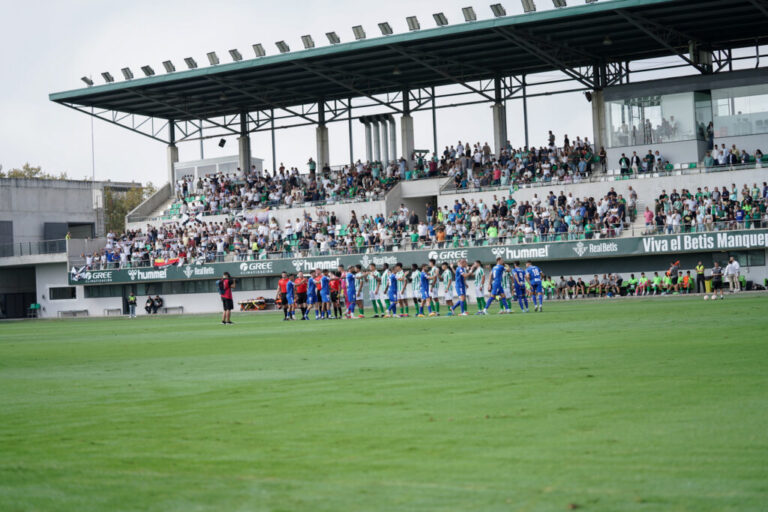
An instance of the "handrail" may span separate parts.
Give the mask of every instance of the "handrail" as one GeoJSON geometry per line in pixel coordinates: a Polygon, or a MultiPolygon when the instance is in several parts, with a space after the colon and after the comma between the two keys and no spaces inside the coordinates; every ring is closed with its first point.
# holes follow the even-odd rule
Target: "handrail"
{"type": "Polygon", "coordinates": [[[51,254],[66,254],[67,250],[67,241],[64,239],[48,240],[29,242],[18,242],[10,244],[0,244],[0,258],[15,257],[51,254]]]}

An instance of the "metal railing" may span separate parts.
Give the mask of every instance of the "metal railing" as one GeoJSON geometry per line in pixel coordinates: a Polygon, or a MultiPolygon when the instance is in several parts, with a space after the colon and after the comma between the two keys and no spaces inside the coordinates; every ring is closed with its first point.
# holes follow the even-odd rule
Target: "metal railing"
{"type": "Polygon", "coordinates": [[[0,258],[28,256],[36,255],[57,254],[67,253],[67,241],[63,239],[58,240],[54,240],[27,242],[21,242],[9,244],[0,244],[0,258]]]}
{"type": "MultiPolygon", "coordinates": [[[[543,233],[537,232],[505,234],[499,237],[489,237],[485,234],[474,237],[455,237],[442,241],[417,239],[416,241],[408,240],[391,241],[385,244],[337,247],[326,250],[293,248],[289,250],[271,252],[267,251],[254,252],[249,250],[239,253],[235,251],[218,253],[212,251],[199,259],[189,259],[186,264],[199,262],[212,263],[226,263],[248,261],[256,261],[365,254],[377,255],[407,251],[438,250],[447,250],[484,247],[534,246],[538,244],[554,244],[579,241],[615,240],[621,238],[639,238],[651,236],[704,233],[768,228],[768,220],[757,221],[725,222],[698,225],[660,226],[629,227],[618,229],[597,229],[591,232],[582,228],[558,233],[543,233]]],[[[97,261],[94,268],[104,270],[122,268],[144,268],[153,266],[152,259],[148,262],[129,260],[123,267],[117,262],[101,267],[97,261]]],[[[70,265],[82,266],[86,262],[78,260],[71,260],[70,265]]]]}
{"type": "MultiPolygon", "coordinates": [[[[575,185],[589,183],[600,183],[629,180],[712,173],[719,173],[768,167],[768,163],[762,162],[757,163],[703,167],[699,164],[677,165],[675,169],[624,174],[617,170],[608,170],[604,172],[593,172],[587,176],[574,179],[574,175],[568,175],[570,180],[559,180],[555,175],[549,180],[538,178],[531,182],[512,180],[505,184],[487,185],[477,187],[473,186],[458,188],[453,180],[449,181],[441,187],[440,194],[469,194],[482,192],[509,191],[523,189],[545,187],[575,185]]],[[[486,174],[492,171],[484,170],[486,174]]]]}

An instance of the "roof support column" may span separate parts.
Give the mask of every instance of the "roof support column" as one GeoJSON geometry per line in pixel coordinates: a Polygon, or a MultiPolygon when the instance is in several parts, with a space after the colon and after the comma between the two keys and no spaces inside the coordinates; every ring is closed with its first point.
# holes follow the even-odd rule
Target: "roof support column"
{"type": "Polygon", "coordinates": [[[495,80],[495,101],[492,107],[494,136],[494,147],[497,158],[506,147],[507,135],[507,131],[506,108],[503,97],[501,80],[498,76],[495,80]]]}
{"type": "Polygon", "coordinates": [[[384,117],[379,119],[381,135],[382,157],[381,161],[383,170],[384,168],[385,170],[389,163],[389,145],[388,126],[388,122],[386,117],[384,117]]]}
{"type": "Polygon", "coordinates": [[[602,147],[606,145],[607,132],[606,117],[606,111],[603,90],[596,90],[592,92],[592,106],[593,136],[593,150],[596,155],[602,147]]]}
{"type": "Polygon", "coordinates": [[[371,122],[373,133],[373,157],[375,161],[381,162],[381,154],[380,133],[378,119],[371,122]]]}
{"type": "Polygon", "coordinates": [[[521,88],[522,87],[523,112],[524,118],[524,125],[525,145],[526,149],[529,148],[529,139],[528,116],[527,100],[526,83],[526,76],[522,74],[521,88]]]}
{"type": "Polygon", "coordinates": [[[409,98],[410,91],[406,89],[403,92],[403,115],[401,119],[401,139],[402,155],[406,162],[406,169],[413,169],[413,158],[415,149],[414,128],[413,118],[411,114],[409,98]]]}
{"type": "Polygon", "coordinates": [[[390,149],[389,162],[396,162],[398,158],[397,157],[397,146],[396,123],[394,117],[390,116],[389,121],[390,126],[389,129],[390,145],[390,149]]]}
{"type": "Polygon", "coordinates": [[[251,164],[251,155],[250,140],[248,128],[248,116],[247,112],[243,111],[240,114],[240,135],[238,138],[238,163],[242,174],[246,173],[250,170],[251,164]]]}
{"type": "Polygon", "coordinates": [[[316,130],[317,156],[317,160],[316,164],[318,169],[323,169],[326,165],[330,165],[329,144],[329,139],[328,130],[325,117],[325,105],[324,100],[318,101],[318,126],[316,130]]]}
{"type": "Polygon", "coordinates": [[[372,146],[372,130],[370,121],[364,119],[365,131],[365,140],[366,158],[366,162],[370,163],[373,159],[372,146]]]}
{"type": "Polygon", "coordinates": [[[167,163],[168,179],[171,186],[173,192],[175,180],[175,165],[179,160],[179,155],[178,148],[175,144],[175,124],[173,120],[169,120],[169,137],[170,143],[167,147],[167,163]]]}

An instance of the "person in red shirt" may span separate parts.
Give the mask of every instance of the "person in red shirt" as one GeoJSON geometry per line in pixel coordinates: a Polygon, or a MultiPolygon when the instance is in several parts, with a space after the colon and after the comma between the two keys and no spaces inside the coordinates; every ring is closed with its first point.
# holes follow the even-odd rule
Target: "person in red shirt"
{"type": "Polygon", "coordinates": [[[232,292],[236,284],[228,272],[224,272],[222,279],[217,282],[223,306],[222,324],[227,325],[232,325],[231,318],[231,313],[233,309],[233,296],[232,292]]]}
{"type": "Polygon", "coordinates": [[[340,303],[340,292],[342,288],[342,284],[341,273],[336,271],[330,281],[331,297],[331,301],[333,305],[334,311],[334,318],[337,319],[341,318],[342,314],[342,311],[340,303]]]}
{"type": "Polygon", "coordinates": [[[277,294],[279,297],[281,302],[281,306],[284,312],[284,316],[287,321],[289,314],[287,295],[287,285],[289,280],[288,276],[286,272],[282,272],[281,277],[278,283],[277,294]]]}
{"type": "Polygon", "coordinates": [[[308,280],[304,277],[303,272],[299,272],[295,281],[296,305],[298,305],[301,310],[302,314],[302,320],[308,320],[307,313],[307,300],[308,280]]]}

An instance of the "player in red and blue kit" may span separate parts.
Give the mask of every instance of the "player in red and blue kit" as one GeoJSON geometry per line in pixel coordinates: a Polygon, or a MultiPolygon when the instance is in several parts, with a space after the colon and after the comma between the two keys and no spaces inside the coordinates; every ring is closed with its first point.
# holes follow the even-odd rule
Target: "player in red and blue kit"
{"type": "Polygon", "coordinates": [[[428,310],[429,316],[435,316],[432,305],[432,300],[430,291],[430,281],[428,273],[429,267],[425,264],[422,266],[419,278],[420,280],[420,290],[421,298],[419,312],[419,316],[424,317],[424,304],[428,304],[428,310]]]}
{"type": "Polygon", "coordinates": [[[532,296],[534,304],[534,311],[543,311],[543,296],[542,273],[538,266],[533,265],[531,261],[527,261],[526,266],[526,272],[532,291],[532,296]],[[538,302],[536,301],[538,296],[538,302]]]}
{"type": "Polygon", "coordinates": [[[451,309],[451,313],[458,307],[462,308],[460,316],[467,316],[466,307],[466,284],[467,260],[462,258],[456,268],[455,273],[455,289],[458,299],[451,309]]]}
{"type": "Polygon", "coordinates": [[[288,313],[288,319],[295,320],[295,296],[294,298],[295,285],[294,283],[295,275],[291,273],[289,281],[286,284],[286,298],[288,313]]]}
{"type": "Polygon", "coordinates": [[[331,296],[329,270],[324,270],[320,279],[320,299],[321,303],[320,308],[321,310],[320,315],[321,319],[330,319],[330,312],[331,296]]]}
{"type": "Polygon", "coordinates": [[[521,311],[525,313],[529,312],[528,307],[528,303],[525,284],[526,280],[526,272],[520,266],[520,262],[515,260],[512,274],[514,285],[515,295],[518,301],[521,311]]]}
{"type": "Polygon", "coordinates": [[[402,263],[397,263],[394,268],[394,272],[390,273],[388,279],[389,280],[387,289],[389,302],[389,307],[386,316],[384,317],[389,318],[395,317],[397,312],[398,298],[398,283],[397,274],[402,271],[402,263]]]}
{"type": "Polygon", "coordinates": [[[350,266],[345,275],[346,285],[347,318],[351,319],[354,318],[354,312],[357,300],[355,275],[357,270],[355,266],[350,266]]]}
{"type": "Polygon", "coordinates": [[[310,311],[311,312],[313,308],[315,312],[315,320],[319,319],[319,313],[317,304],[318,302],[316,274],[316,272],[311,270],[307,284],[307,304],[308,308],[304,318],[309,318],[310,311]]]}
{"type": "Polygon", "coordinates": [[[502,309],[499,314],[504,314],[511,313],[505,295],[502,282],[505,271],[505,266],[502,258],[497,258],[496,263],[491,272],[491,285],[490,289],[491,295],[481,314],[488,315],[488,309],[495,299],[499,299],[502,309]]]}

